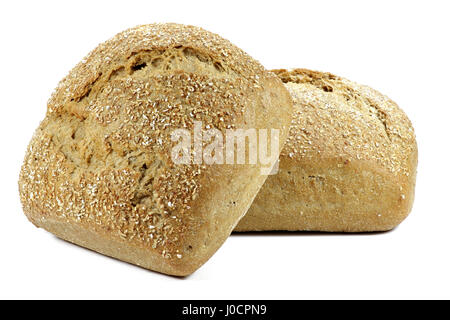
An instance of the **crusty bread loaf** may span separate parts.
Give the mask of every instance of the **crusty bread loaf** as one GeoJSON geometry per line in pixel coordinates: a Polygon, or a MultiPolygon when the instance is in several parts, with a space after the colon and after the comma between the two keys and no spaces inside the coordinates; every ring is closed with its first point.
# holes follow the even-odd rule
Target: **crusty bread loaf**
{"type": "Polygon", "coordinates": [[[136,27],[121,33],[97,47],[62,80],[49,100],[47,113],[29,145],[19,179],[20,196],[25,214],[36,226],[41,227],[68,241],[146,268],[173,275],[188,275],[204,264],[221,245],[247,210],[266,177],[260,173],[260,165],[235,165],[175,164],[171,159],[171,133],[177,128],[192,129],[195,121],[202,121],[204,127],[215,127],[222,132],[227,128],[279,128],[281,144],[287,138],[292,110],[292,99],[280,80],[241,50],[219,36],[196,27],[173,24],[155,24],[136,27]]]}
{"type": "Polygon", "coordinates": [[[328,73],[298,69],[293,71],[279,70],[274,71],[283,81],[294,99],[294,116],[288,140],[280,156],[280,168],[278,174],[269,177],[246,215],[238,225],[236,231],[288,230],[344,232],[386,231],[394,228],[409,214],[413,203],[417,162],[417,149],[413,127],[404,112],[389,98],[370,88],[328,73]]]}

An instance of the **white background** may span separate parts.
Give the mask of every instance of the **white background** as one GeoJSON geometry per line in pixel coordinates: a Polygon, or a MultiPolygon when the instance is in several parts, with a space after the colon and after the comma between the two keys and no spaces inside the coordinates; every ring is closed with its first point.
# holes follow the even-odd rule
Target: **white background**
{"type": "Polygon", "coordinates": [[[128,298],[165,299],[228,298],[241,299],[358,298],[450,298],[450,230],[448,148],[450,109],[449,96],[450,88],[449,1],[309,1],[182,1],[79,1],[2,1],[0,5],[0,25],[1,151],[0,294],[0,298],[128,298]],[[64,242],[43,230],[35,228],[23,215],[18,195],[17,179],[25,150],[34,130],[45,115],[47,99],[59,80],[96,45],[128,27],[154,22],[174,22],[197,25],[220,34],[245,50],[268,68],[301,67],[331,72],[373,87],[388,95],[404,109],[415,126],[419,149],[419,163],[415,205],[409,218],[394,231],[380,234],[344,235],[290,233],[233,235],[210,261],[190,277],[180,279],[159,274],[117,261],[64,242]]]}

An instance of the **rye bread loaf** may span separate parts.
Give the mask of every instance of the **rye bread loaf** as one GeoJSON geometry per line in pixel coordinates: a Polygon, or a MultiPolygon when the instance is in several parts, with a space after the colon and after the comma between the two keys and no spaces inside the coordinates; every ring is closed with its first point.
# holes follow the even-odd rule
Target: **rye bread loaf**
{"type": "Polygon", "coordinates": [[[24,211],[31,222],[63,239],[112,257],[167,274],[184,276],[190,274],[207,261],[226,239],[246,211],[266,178],[260,171],[260,165],[235,165],[175,164],[171,159],[171,132],[180,128],[191,130],[195,121],[201,121],[204,127],[213,127],[223,132],[228,128],[280,128],[280,145],[287,137],[292,110],[292,99],[280,80],[241,50],[223,38],[197,27],[174,24],[150,24],[129,29],[101,44],[89,54],[61,81],[49,100],[46,116],[37,129],[29,145],[19,179],[20,195],[24,211]]]}
{"type": "Polygon", "coordinates": [[[273,230],[347,232],[385,231],[392,229],[406,218],[413,205],[417,160],[417,147],[413,127],[404,112],[390,99],[371,88],[331,74],[302,69],[290,70],[273,70],[286,85],[294,100],[294,114],[289,137],[280,156],[280,165],[278,174],[268,178],[245,217],[238,224],[236,231],[258,231],[273,230]]]}

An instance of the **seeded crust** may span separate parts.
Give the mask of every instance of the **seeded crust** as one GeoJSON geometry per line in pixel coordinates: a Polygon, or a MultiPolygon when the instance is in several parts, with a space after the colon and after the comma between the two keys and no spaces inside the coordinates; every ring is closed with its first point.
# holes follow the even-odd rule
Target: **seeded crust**
{"type": "Polygon", "coordinates": [[[196,27],[173,24],[151,24],[129,29],[101,44],[89,54],[61,81],[49,100],[47,113],[30,142],[19,178],[19,189],[24,211],[30,221],[63,239],[113,257],[159,272],[182,276],[192,273],[210,258],[226,239],[250,205],[266,177],[260,174],[260,165],[175,165],[170,158],[172,146],[170,133],[179,127],[193,131],[193,121],[202,121],[205,128],[214,127],[224,132],[228,128],[280,128],[280,145],[287,139],[292,110],[292,99],[280,80],[241,50],[219,36],[196,27]]]}
{"type": "Polygon", "coordinates": [[[294,100],[294,114],[289,137],[280,156],[280,169],[277,175],[269,177],[246,215],[237,226],[236,231],[254,231],[277,230],[301,231],[352,232],[383,231],[392,229],[406,218],[413,205],[417,160],[417,147],[413,127],[404,112],[390,99],[369,87],[360,85],[335,75],[302,69],[288,70],[273,70],[286,85],[294,100]]]}

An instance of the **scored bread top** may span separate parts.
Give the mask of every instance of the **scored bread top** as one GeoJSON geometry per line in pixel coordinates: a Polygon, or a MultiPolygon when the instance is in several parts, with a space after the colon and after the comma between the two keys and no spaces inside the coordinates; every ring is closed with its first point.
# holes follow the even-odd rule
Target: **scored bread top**
{"type": "MultiPolygon", "coordinates": [[[[171,160],[171,131],[182,128],[192,131],[194,121],[202,121],[205,129],[213,127],[222,131],[228,128],[243,127],[285,128],[283,135],[287,134],[290,118],[291,98],[280,80],[236,46],[216,35],[197,27],[174,24],[151,24],[126,30],[100,45],[85,58],[61,81],[49,100],[47,114],[37,130],[28,148],[19,181],[20,195],[25,212],[32,221],[55,217],[78,223],[108,236],[117,237],[139,246],[152,248],[165,258],[180,259],[191,250],[196,234],[201,226],[215,227],[207,224],[209,213],[194,210],[195,201],[203,189],[203,195],[214,190],[214,185],[220,183],[207,176],[209,168],[199,164],[175,165],[171,160]]],[[[218,170],[216,180],[221,178],[218,170]]]]}
{"type": "Polygon", "coordinates": [[[411,122],[397,104],[374,89],[331,74],[302,69],[287,70],[281,69],[271,71],[279,76],[293,97],[294,103],[294,115],[289,136],[281,155],[282,158],[298,160],[309,159],[308,160],[338,158],[345,162],[354,160],[359,161],[374,161],[391,173],[409,176],[416,160],[417,149],[414,132],[411,122]]]}
{"type": "Polygon", "coordinates": [[[108,80],[123,72],[132,72],[144,66],[140,61],[139,53],[149,53],[145,58],[150,58],[151,70],[164,74],[177,64],[185,70],[205,74],[213,73],[217,76],[225,76],[229,77],[234,74],[248,80],[257,81],[260,76],[269,76],[264,67],[242,50],[218,35],[197,27],[171,23],[157,24],[143,25],[128,29],[118,34],[109,40],[101,44],[84,58],[59,84],[48,103],[49,112],[56,111],[71,101],[79,101],[89,93],[95,83],[108,80]],[[190,64],[183,64],[183,60],[189,60],[190,64]]]}

